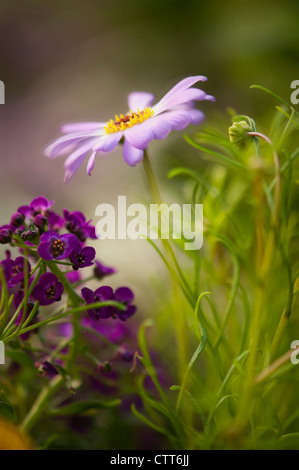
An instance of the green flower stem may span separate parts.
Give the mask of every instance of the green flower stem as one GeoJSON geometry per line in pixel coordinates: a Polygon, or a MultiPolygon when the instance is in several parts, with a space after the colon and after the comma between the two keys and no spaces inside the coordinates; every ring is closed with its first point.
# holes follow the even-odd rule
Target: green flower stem
{"type": "Polygon", "coordinates": [[[49,385],[44,387],[41,391],[35,402],[27,415],[22,423],[20,428],[24,432],[28,433],[32,428],[41,415],[48,404],[52,396],[60,389],[64,382],[64,378],[60,375],[53,378],[49,385]]]}
{"type": "Polygon", "coordinates": [[[195,308],[194,317],[195,330],[197,327],[197,321],[198,323],[198,328],[200,331],[200,342],[189,363],[186,369],[185,373],[179,393],[176,406],[176,412],[178,413],[180,412],[182,397],[184,392],[186,388],[188,378],[191,370],[193,366],[197,359],[204,349],[206,344],[207,335],[205,330],[202,324],[199,319],[199,307],[201,299],[205,295],[209,292],[204,292],[199,296],[195,308]]]}
{"type": "Polygon", "coordinates": [[[64,338],[56,348],[49,356],[48,361],[51,362],[60,352],[63,349],[71,342],[72,338],[64,338]]]}
{"type": "MultiPolygon", "coordinates": [[[[171,277],[173,297],[175,301],[174,308],[175,324],[178,347],[178,355],[180,367],[179,368],[180,378],[183,380],[186,368],[188,364],[189,351],[186,332],[188,331],[186,318],[184,309],[180,307],[180,301],[177,289],[177,280],[176,269],[178,265],[177,261],[168,240],[162,239],[165,252],[165,256],[171,277]]],[[[148,156],[147,152],[145,149],[144,154],[143,164],[146,176],[152,193],[156,204],[160,206],[161,200],[157,184],[148,156]]],[[[189,286],[186,282],[187,292],[190,290],[189,286]]],[[[192,291],[190,293],[191,299],[193,296],[192,291]]],[[[186,281],[182,279],[184,285],[186,281]]]]}
{"type": "MultiPolygon", "coordinates": [[[[4,326],[5,325],[8,318],[12,303],[13,303],[14,298],[14,294],[12,294],[8,300],[6,307],[4,311],[3,316],[1,323],[1,331],[4,326]]],[[[0,336],[1,337],[2,335],[2,331],[0,336]]]]}
{"type": "Polygon", "coordinates": [[[28,264],[28,254],[26,249],[24,247],[24,293],[23,306],[23,310],[20,323],[19,324],[17,329],[17,333],[19,331],[22,325],[26,318],[28,303],[28,296],[29,298],[28,291],[28,283],[29,279],[28,264]]]}
{"type": "Polygon", "coordinates": [[[238,290],[239,286],[240,278],[240,264],[236,255],[234,253],[233,255],[234,275],[232,283],[232,288],[230,296],[226,310],[224,316],[224,320],[222,325],[219,330],[219,331],[214,347],[216,349],[218,348],[220,343],[224,338],[224,332],[234,305],[238,290]]]}
{"type": "Polygon", "coordinates": [[[71,262],[67,262],[56,260],[55,259],[55,264],[68,266],[72,266],[72,263],[71,262]]]}
{"type": "MultiPolygon", "coordinates": [[[[25,294],[24,297],[13,316],[9,322],[6,326],[3,332],[3,334],[4,338],[8,334],[10,327],[14,324],[16,319],[24,306],[26,300],[26,305],[28,301],[28,298],[31,294],[39,279],[41,275],[44,271],[44,267],[42,266],[39,273],[38,274],[33,281],[27,293],[27,297],[25,294]]],[[[21,321],[16,331],[20,331],[21,328],[25,319],[24,315],[23,314],[22,319],[23,321],[21,321]]],[[[40,265],[40,261],[38,264],[40,265]]]]}
{"type": "Polygon", "coordinates": [[[271,347],[271,359],[274,359],[277,353],[279,347],[286,328],[289,322],[289,318],[291,314],[293,305],[297,294],[296,287],[298,283],[298,278],[294,287],[294,288],[289,292],[286,305],[281,317],[277,328],[274,337],[271,347]]]}
{"type": "Polygon", "coordinates": [[[155,203],[159,205],[161,203],[161,199],[158,187],[152,168],[148,155],[146,150],[144,150],[143,166],[144,166],[146,176],[152,193],[155,201],[155,203]]]}
{"type": "MultiPolygon", "coordinates": [[[[126,307],[122,304],[115,301],[107,301],[103,302],[99,302],[92,304],[85,305],[81,307],[74,308],[65,312],[56,315],[50,318],[37,323],[29,327],[23,329],[17,334],[20,335],[33,330],[40,327],[57,321],[70,315],[76,315],[81,313],[90,309],[100,308],[102,307],[111,305],[116,307],[120,310],[124,310],[126,307]]],[[[3,339],[3,343],[7,343],[17,336],[14,332],[13,334],[3,339]]]]}
{"type": "MultiPolygon", "coordinates": [[[[33,309],[32,310],[29,315],[25,321],[22,326],[22,328],[25,328],[31,321],[35,316],[37,312],[40,305],[39,301],[37,301],[34,305],[33,309]]],[[[18,331],[17,329],[16,334],[18,331]]]]}
{"type": "Polygon", "coordinates": [[[264,139],[273,148],[274,164],[277,181],[274,198],[274,205],[271,214],[271,227],[267,234],[266,241],[263,236],[264,226],[264,222],[262,188],[263,182],[262,175],[258,174],[255,183],[255,191],[257,202],[258,211],[256,221],[256,239],[257,247],[256,251],[257,255],[256,262],[256,282],[252,320],[250,331],[251,349],[251,354],[249,355],[244,385],[244,389],[240,403],[239,414],[237,420],[238,425],[242,428],[248,419],[248,408],[251,401],[254,387],[254,383],[255,369],[257,361],[258,349],[260,337],[260,325],[265,314],[265,301],[266,285],[273,258],[275,257],[276,242],[276,238],[279,221],[280,204],[281,196],[281,188],[280,165],[279,158],[270,139],[262,134],[256,132],[251,134],[264,139]]]}
{"type": "Polygon", "coordinates": [[[261,138],[271,146],[273,153],[274,164],[276,181],[275,190],[274,202],[275,202],[272,212],[272,223],[277,226],[279,221],[278,218],[278,212],[280,203],[281,187],[281,173],[280,162],[278,154],[275,149],[271,139],[265,135],[261,133],[257,132],[248,132],[248,135],[261,138]]]}
{"type": "Polygon", "coordinates": [[[270,377],[270,376],[278,370],[285,364],[289,362],[292,354],[296,350],[292,349],[286,352],[286,353],[271,364],[264,370],[255,378],[255,385],[259,384],[270,377]]]}

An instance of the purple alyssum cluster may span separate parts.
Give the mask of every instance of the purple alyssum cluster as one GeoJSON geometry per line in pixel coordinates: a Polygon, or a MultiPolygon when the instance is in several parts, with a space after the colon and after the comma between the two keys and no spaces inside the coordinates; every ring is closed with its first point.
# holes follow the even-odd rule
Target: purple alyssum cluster
{"type": "MultiPolygon", "coordinates": [[[[114,291],[109,285],[100,286],[94,291],[85,286],[82,274],[84,268],[93,267],[92,278],[98,281],[116,272],[115,268],[106,265],[101,261],[96,259],[96,251],[94,247],[88,245],[88,239],[96,239],[95,229],[90,220],[86,219],[83,213],[78,211],[71,212],[64,210],[62,216],[52,210],[53,202],[41,196],[32,200],[30,204],[19,207],[15,213],[11,216],[9,224],[0,227],[0,243],[16,247],[20,253],[14,259],[10,250],[6,250],[5,258],[0,263],[1,279],[0,283],[1,295],[7,290],[9,296],[13,298],[8,326],[0,324],[0,331],[9,331],[12,338],[16,332],[16,337],[27,340],[35,329],[35,325],[40,321],[40,315],[44,314],[42,320],[52,316],[48,309],[43,312],[43,308],[65,299],[65,308],[71,308],[73,302],[68,299],[70,292],[76,297],[76,308],[91,305],[90,309],[86,308],[82,315],[81,322],[83,327],[85,320],[90,319],[93,325],[101,320],[110,319],[125,321],[135,313],[136,307],[132,304],[134,297],[133,292],[127,287],[120,287],[114,291]],[[92,304],[113,301],[114,305],[109,305],[93,308],[92,304]],[[115,307],[115,302],[122,304],[120,308],[115,307]]],[[[42,358],[42,376],[52,377],[54,369],[46,356],[42,358]]]]}
{"type": "Polygon", "coordinates": [[[93,291],[86,287],[81,290],[82,296],[85,300],[87,305],[89,304],[93,304],[97,302],[102,302],[114,300],[127,306],[125,310],[120,310],[113,306],[105,306],[98,308],[93,308],[88,310],[88,313],[93,320],[97,320],[101,318],[117,318],[117,317],[123,321],[127,320],[130,317],[135,313],[136,307],[132,303],[134,296],[133,292],[129,288],[125,287],[120,287],[114,292],[112,288],[108,286],[103,286],[93,291]]]}

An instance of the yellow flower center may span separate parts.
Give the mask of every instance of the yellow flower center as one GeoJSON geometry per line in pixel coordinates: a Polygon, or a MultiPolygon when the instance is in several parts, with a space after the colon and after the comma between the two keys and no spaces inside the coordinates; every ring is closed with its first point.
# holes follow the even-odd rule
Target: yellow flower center
{"type": "Polygon", "coordinates": [[[152,116],[154,111],[149,107],[141,111],[137,110],[137,112],[130,111],[127,115],[120,114],[120,118],[118,115],[115,115],[115,120],[111,119],[105,127],[105,132],[109,134],[124,130],[133,126],[141,123],[152,116]]]}

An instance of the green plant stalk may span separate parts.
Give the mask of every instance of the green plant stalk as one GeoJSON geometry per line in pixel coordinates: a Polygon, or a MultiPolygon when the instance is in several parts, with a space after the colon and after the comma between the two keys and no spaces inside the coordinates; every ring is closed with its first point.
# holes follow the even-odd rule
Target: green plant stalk
{"type": "Polygon", "coordinates": [[[286,328],[289,322],[289,318],[291,314],[293,304],[295,300],[297,293],[297,288],[299,284],[299,279],[296,280],[294,287],[294,291],[291,292],[289,291],[287,302],[286,306],[281,317],[276,331],[274,337],[271,347],[271,359],[274,359],[277,353],[279,347],[286,328]]]}
{"type": "Polygon", "coordinates": [[[20,427],[23,432],[29,432],[38,420],[46,407],[47,407],[52,396],[60,389],[64,382],[64,378],[60,375],[52,379],[49,385],[44,387],[41,391],[39,395],[22,423],[20,427]]]}
{"type": "MultiPolygon", "coordinates": [[[[40,327],[48,324],[53,323],[72,314],[78,314],[93,308],[98,308],[110,305],[114,306],[121,310],[125,308],[123,305],[115,301],[106,301],[104,302],[99,302],[92,304],[85,305],[81,307],[78,307],[56,315],[50,318],[37,323],[31,326],[25,328],[20,331],[18,335],[31,331],[40,327]]],[[[3,339],[3,343],[7,343],[16,337],[17,335],[14,333],[3,339]]]]}
{"type": "MultiPolygon", "coordinates": [[[[38,274],[30,286],[27,293],[27,296],[25,295],[22,301],[11,319],[4,329],[3,332],[3,337],[7,336],[11,326],[13,325],[16,319],[24,306],[25,302],[25,300],[27,305],[28,298],[32,292],[38,281],[41,275],[44,270],[42,266],[38,274]]],[[[21,321],[17,328],[17,332],[18,330],[19,332],[23,325],[23,321],[21,321]]],[[[25,319],[24,314],[21,320],[25,319]]],[[[37,267],[35,267],[34,271],[35,271],[37,267]]],[[[37,264],[40,265],[40,262],[37,264]]]]}
{"type": "Polygon", "coordinates": [[[276,234],[278,230],[281,193],[280,162],[277,154],[270,139],[262,134],[255,132],[250,134],[257,137],[263,138],[266,142],[270,144],[273,150],[274,165],[277,182],[274,192],[274,205],[271,214],[271,226],[265,242],[263,239],[263,213],[262,182],[261,174],[257,179],[256,184],[258,214],[256,228],[256,238],[258,243],[256,268],[257,282],[255,290],[253,316],[250,332],[250,338],[252,342],[250,345],[251,353],[248,360],[247,374],[244,391],[242,395],[237,422],[241,427],[248,421],[248,409],[251,399],[254,387],[255,367],[256,367],[259,341],[261,320],[264,316],[265,302],[266,282],[273,258],[275,253],[276,239],[276,234]]]}
{"type": "MultiPolygon", "coordinates": [[[[177,357],[178,357],[180,379],[183,379],[188,362],[189,350],[187,340],[187,330],[188,332],[186,317],[183,309],[179,305],[179,298],[177,289],[176,268],[178,263],[176,259],[174,263],[175,256],[171,248],[168,240],[162,238],[162,241],[165,251],[168,266],[171,277],[173,297],[175,299],[174,308],[175,327],[178,349],[177,357]]],[[[152,193],[156,204],[161,205],[161,200],[156,180],[146,151],[145,149],[144,154],[143,164],[146,176],[152,193]]]]}
{"type": "Polygon", "coordinates": [[[28,290],[28,280],[29,276],[28,269],[28,261],[27,257],[28,255],[26,249],[24,249],[24,291],[23,308],[23,312],[21,318],[21,320],[18,326],[16,331],[18,332],[22,326],[26,318],[28,303],[28,299],[29,295],[28,290]]]}
{"type": "Polygon", "coordinates": [[[209,294],[209,292],[203,292],[198,298],[195,308],[194,317],[195,315],[194,322],[195,326],[199,322],[200,335],[201,337],[200,342],[189,363],[186,370],[181,387],[179,393],[177,401],[176,408],[177,413],[179,413],[181,405],[182,397],[187,385],[187,381],[192,368],[197,359],[204,349],[206,342],[207,335],[206,337],[206,332],[202,324],[199,319],[199,305],[201,300],[204,295],[209,294]]]}

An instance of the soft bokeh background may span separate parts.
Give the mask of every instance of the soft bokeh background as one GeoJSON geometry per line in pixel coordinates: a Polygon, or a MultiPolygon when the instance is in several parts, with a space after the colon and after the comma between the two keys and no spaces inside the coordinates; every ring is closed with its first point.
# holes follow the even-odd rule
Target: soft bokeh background
{"type": "MultiPolygon", "coordinates": [[[[128,195],[128,202],[137,202],[147,197],[142,165],[132,169],[125,165],[120,149],[104,159],[98,160],[92,177],[88,177],[83,166],[69,185],[63,185],[63,159],[47,160],[43,155],[44,147],[58,136],[60,125],[66,122],[108,119],[127,109],[126,95],[132,90],[153,91],[159,100],[178,80],[189,75],[204,74],[210,78],[203,86],[206,92],[216,95],[217,103],[202,103],[209,123],[229,106],[235,107],[238,112],[255,115],[260,119],[272,103],[270,98],[256,90],[249,90],[250,84],[257,83],[267,86],[289,100],[291,81],[298,79],[299,41],[298,29],[299,1],[215,0],[211,2],[166,0],[138,0],[106,2],[97,0],[39,1],[9,0],[0,3],[0,78],[6,84],[6,104],[0,107],[0,191],[1,205],[0,224],[4,224],[14,209],[41,194],[57,201],[56,209],[82,210],[90,218],[94,217],[95,206],[103,202],[116,203],[118,195],[128,195]]],[[[126,283],[135,289],[140,304],[154,295],[149,285],[163,268],[160,261],[145,241],[96,241],[99,256],[107,263],[117,266],[120,272],[114,284],[126,283]]],[[[173,164],[194,156],[193,151],[182,138],[182,133],[173,133],[166,141],[153,143],[150,152],[155,170],[162,179],[173,164]]]]}

